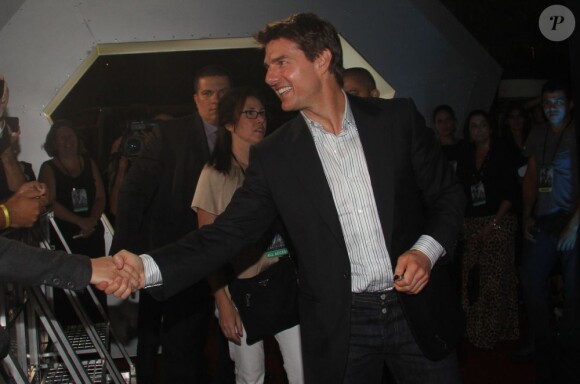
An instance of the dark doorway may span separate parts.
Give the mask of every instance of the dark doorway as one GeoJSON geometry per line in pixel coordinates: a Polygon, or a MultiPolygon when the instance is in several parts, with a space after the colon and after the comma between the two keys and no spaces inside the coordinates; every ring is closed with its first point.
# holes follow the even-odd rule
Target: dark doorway
{"type": "Polygon", "coordinates": [[[269,132],[275,129],[294,114],[281,111],[277,97],[264,82],[263,52],[256,48],[242,48],[238,49],[225,49],[109,55],[100,55],[50,116],[54,120],[66,118],[78,124],[81,129],[87,149],[100,168],[104,171],[108,163],[110,147],[115,139],[122,135],[131,122],[143,120],[158,112],[162,112],[178,117],[193,113],[195,106],[192,98],[193,92],[193,76],[198,69],[209,64],[219,64],[226,68],[232,76],[235,86],[253,86],[260,89],[264,95],[269,113],[269,132]]]}

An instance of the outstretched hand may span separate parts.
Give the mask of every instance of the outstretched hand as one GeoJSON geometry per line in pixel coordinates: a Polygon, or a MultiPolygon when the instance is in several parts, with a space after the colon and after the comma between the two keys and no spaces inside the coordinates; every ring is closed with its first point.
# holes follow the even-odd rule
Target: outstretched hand
{"type": "Polygon", "coordinates": [[[431,269],[431,261],[423,252],[416,250],[409,250],[403,254],[398,258],[396,267],[394,272],[396,277],[394,284],[394,288],[399,292],[410,294],[416,294],[420,293],[429,281],[431,269]]]}
{"type": "Polygon", "coordinates": [[[91,259],[92,273],[90,283],[95,285],[97,289],[101,290],[108,294],[113,294],[117,297],[125,299],[132,293],[136,291],[139,284],[139,275],[132,267],[127,265],[120,269],[111,257],[106,256],[98,258],[91,259]]]}
{"type": "MultiPolygon", "coordinates": [[[[144,288],[145,282],[145,273],[144,266],[143,262],[139,256],[135,254],[125,250],[121,250],[113,256],[113,260],[115,263],[117,268],[121,270],[128,269],[134,272],[137,277],[137,283],[134,289],[140,289],[144,288]]],[[[116,296],[116,293],[112,293],[116,296]]],[[[107,293],[111,293],[113,292],[106,292],[107,293]]]]}

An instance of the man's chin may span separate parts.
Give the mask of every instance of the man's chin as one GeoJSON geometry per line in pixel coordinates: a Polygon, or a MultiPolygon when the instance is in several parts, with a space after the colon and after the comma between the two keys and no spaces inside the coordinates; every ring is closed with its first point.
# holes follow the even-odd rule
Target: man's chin
{"type": "Polygon", "coordinates": [[[282,101],[281,105],[281,109],[286,112],[294,111],[298,110],[298,109],[294,103],[287,101],[286,102],[282,101]]]}

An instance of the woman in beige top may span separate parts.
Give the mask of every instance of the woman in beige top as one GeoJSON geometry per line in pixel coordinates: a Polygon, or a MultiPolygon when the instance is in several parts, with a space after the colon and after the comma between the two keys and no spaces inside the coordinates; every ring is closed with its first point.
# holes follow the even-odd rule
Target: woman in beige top
{"type": "MultiPolygon", "coordinates": [[[[202,171],[191,207],[197,212],[200,227],[212,223],[225,210],[237,188],[241,186],[245,177],[245,171],[248,166],[250,147],[263,139],[266,131],[266,119],[264,106],[259,96],[254,90],[246,88],[237,88],[230,91],[221,98],[218,109],[219,123],[216,146],[208,163],[202,171]]],[[[230,355],[235,364],[236,383],[263,383],[265,374],[264,352],[262,340],[248,345],[242,319],[228,289],[226,273],[222,271],[211,276],[209,280],[214,292],[220,328],[229,342],[230,355]]],[[[283,245],[274,252],[264,252],[264,248],[259,246],[252,247],[234,258],[231,264],[235,278],[241,280],[255,277],[278,261],[278,257],[271,256],[287,253],[283,245]]],[[[289,383],[303,383],[302,360],[299,325],[294,325],[274,335],[280,346],[289,383]]]]}

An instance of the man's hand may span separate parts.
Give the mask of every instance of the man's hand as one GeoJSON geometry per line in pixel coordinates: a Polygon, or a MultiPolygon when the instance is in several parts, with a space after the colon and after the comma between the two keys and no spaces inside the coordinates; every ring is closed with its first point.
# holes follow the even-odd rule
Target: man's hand
{"type": "Polygon", "coordinates": [[[534,234],[531,233],[531,231],[534,227],[535,223],[535,220],[531,217],[524,217],[522,221],[523,223],[523,233],[524,239],[535,243],[535,239],[534,234]]]}
{"type": "Polygon", "coordinates": [[[48,203],[48,200],[46,194],[46,186],[42,183],[34,181],[25,183],[6,201],[5,205],[8,210],[10,218],[10,227],[16,228],[23,227],[30,227],[35,223],[40,213],[42,213],[48,203]]]}
{"type": "Polygon", "coordinates": [[[145,275],[144,266],[143,262],[139,256],[135,254],[125,250],[121,250],[113,256],[113,260],[115,263],[117,268],[120,269],[130,268],[131,270],[135,272],[138,277],[138,283],[135,289],[140,289],[144,288],[145,282],[145,275]]]}
{"type": "Polygon", "coordinates": [[[577,220],[572,219],[567,225],[562,232],[559,239],[558,246],[558,250],[563,251],[568,251],[573,249],[575,245],[577,240],[578,226],[577,220]]]}
{"type": "Polygon", "coordinates": [[[400,278],[395,278],[394,287],[399,292],[410,294],[419,294],[429,281],[431,269],[431,261],[425,254],[417,250],[410,250],[402,254],[398,259],[394,274],[400,278]]]}
{"type": "Polygon", "coordinates": [[[108,294],[113,294],[117,297],[125,299],[132,293],[136,291],[139,283],[139,276],[135,270],[130,266],[126,265],[120,270],[112,257],[106,257],[91,259],[92,273],[90,283],[95,285],[98,289],[104,291],[108,294]]]}

